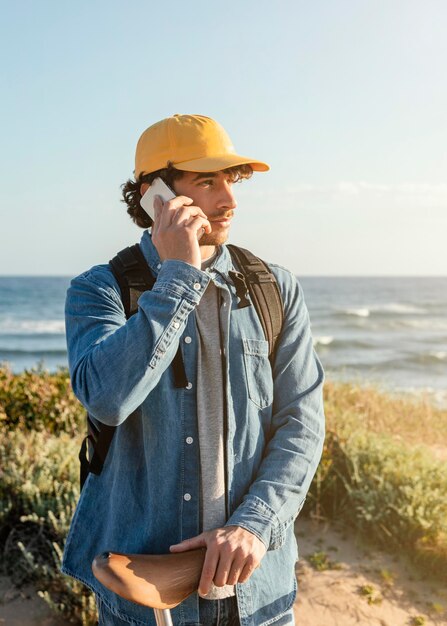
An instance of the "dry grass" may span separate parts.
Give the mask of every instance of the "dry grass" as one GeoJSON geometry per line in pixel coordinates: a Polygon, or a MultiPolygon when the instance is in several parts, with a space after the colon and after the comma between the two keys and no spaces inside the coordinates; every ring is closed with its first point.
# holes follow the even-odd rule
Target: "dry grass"
{"type": "Polygon", "coordinates": [[[359,385],[347,382],[326,381],[324,389],[325,399],[325,408],[328,429],[334,431],[340,436],[347,436],[351,433],[360,429],[379,434],[388,434],[397,440],[414,445],[422,444],[432,449],[447,448],[447,409],[440,409],[431,404],[428,398],[412,399],[383,391],[372,385],[359,385]]]}

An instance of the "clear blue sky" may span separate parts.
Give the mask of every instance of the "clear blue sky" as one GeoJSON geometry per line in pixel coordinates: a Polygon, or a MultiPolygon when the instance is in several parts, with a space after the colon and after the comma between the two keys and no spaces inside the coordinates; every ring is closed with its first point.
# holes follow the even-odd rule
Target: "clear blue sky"
{"type": "Polygon", "coordinates": [[[138,241],[143,231],[132,223],[120,201],[120,185],[132,175],[135,144],[141,132],[152,123],[175,113],[198,113],[215,117],[227,130],[239,152],[271,163],[271,172],[257,174],[237,187],[239,204],[230,239],[302,275],[447,275],[447,188],[447,2],[443,0],[341,0],[289,1],[243,0],[235,3],[122,1],[1,1],[0,49],[1,59],[0,274],[77,274],[97,263],[106,263],[120,248],[138,241]]]}

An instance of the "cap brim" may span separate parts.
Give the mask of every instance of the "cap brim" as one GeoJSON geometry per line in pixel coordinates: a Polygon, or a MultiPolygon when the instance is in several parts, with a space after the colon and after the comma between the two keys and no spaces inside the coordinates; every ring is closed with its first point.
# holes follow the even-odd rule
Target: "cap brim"
{"type": "Polygon", "coordinates": [[[233,154],[224,154],[224,155],[213,157],[206,157],[178,163],[173,162],[173,166],[177,169],[184,171],[199,172],[213,172],[240,165],[249,164],[254,171],[267,171],[271,168],[268,164],[251,158],[233,154]]]}

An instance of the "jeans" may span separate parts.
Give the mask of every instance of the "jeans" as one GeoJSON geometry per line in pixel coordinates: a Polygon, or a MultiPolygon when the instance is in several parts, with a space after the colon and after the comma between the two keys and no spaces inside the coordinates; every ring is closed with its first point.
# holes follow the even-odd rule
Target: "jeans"
{"type": "MultiPolygon", "coordinates": [[[[199,597],[199,612],[200,626],[240,626],[237,607],[236,596],[220,600],[205,600],[199,597]]],[[[123,626],[135,623],[131,621],[125,621],[114,615],[109,610],[102,602],[97,595],[96,600],[99,618],[99,626],[123,626]]],[[[278,622],[286,624],[290,622],[278,622]]]]}
{"type": "Polygon", "coordinates": [[[240,626],[240,621],[239,621],[236,597],[232,596],[221,600],[206,600],[199,597],[199,617],[201,626],[240,626]]]}

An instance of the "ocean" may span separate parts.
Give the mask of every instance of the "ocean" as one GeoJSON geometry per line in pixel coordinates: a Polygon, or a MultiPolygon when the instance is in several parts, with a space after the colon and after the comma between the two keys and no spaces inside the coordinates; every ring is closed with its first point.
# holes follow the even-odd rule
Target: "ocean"
{"type": "MultiPolygon", "coordinates": [[[[428,396],[437,404],[447,407],[447,277],[299,277],[309,311],[315,348],[321,360],[328,379],[373,383],[388,391],[428,396]]],[[[64,300],[71,277],[21,277],[0,277],[0,362],[7,362],[15,373],[32,368],[39,363],[50,372],[68,364],[64,331],[64,300]]]]}

